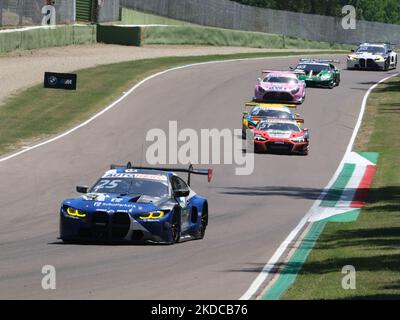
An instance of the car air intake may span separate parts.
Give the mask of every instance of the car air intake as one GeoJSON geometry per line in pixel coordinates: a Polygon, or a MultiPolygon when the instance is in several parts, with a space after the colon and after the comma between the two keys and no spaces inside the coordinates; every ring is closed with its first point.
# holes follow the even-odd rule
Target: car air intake
{"type": "Polygon", "coordinates": [[[276,101],[292,101],[293,99],[292,95],[290,93],[284,92],[269,92],[264,95],[264,100],[271,101],[271,100],[276,101]]]}
{"type": "Polygon", "coordinates": [[[291,153],[293,149],[293,145],[289,143],[279,144],[269,143],[267,146],[267,148],[268,152],[273,153],[291,153]]]}
{"type": "Polygon", "coordinates": [[[108,233],[110,221],[108,213],[102,212],[96,212],[92,217],[92,223],[93,227],[92,228],[93,238],[99,240],[106,240],[108,237],[109,231],[108,233]]]}
{"type": "Polygon", "coordinates": [[[131,221],[128,213],[117,212],[112,216],[111,233],[111,238],[114,240],[123,240],[127,235],[130,229],[131,221]]]}

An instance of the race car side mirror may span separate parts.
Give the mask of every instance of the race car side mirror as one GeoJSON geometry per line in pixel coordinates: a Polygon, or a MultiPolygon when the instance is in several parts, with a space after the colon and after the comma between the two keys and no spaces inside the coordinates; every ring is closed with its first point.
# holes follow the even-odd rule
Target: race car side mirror
{"type": "Polygon", "coordinates": [[[353,49],[350,51],[353,53],[356,51],[353,49]]]}
{"type": "Polygon", "coordinates": [[[304,128],[303,131],[307,133],[309,132],[309,129],[308,128],[304,128]]]}
{"type": "Polygon", "coordinates": [[[85,186],[77,186],[76,189],[77,192],[82,194],[86,194],[88,193],[89,187],[85,186]]]}
{"type": "Polygon", "coordinates": [[[289,69],[293,71],[294,70],[296,69],[293,67],[289,67],[289,69]]]}
{"type": "Polygon", "coordinates": [[[184,190],[175,190],[174,192],[174,196],[175,198],[188,197],[190,195],[190,191],[188,190],[182,189],[184,190]]]}
{"type": "Polygon", "coordinates": [[[260,83],[263,81],[261,80],[263,79],[259,78],[256,80],[260,83]]]}
{"type": "Polygon", "coordinates": [[[388,50],[388,53],[392,53],[394,51],[392,50],[388,50]]]}

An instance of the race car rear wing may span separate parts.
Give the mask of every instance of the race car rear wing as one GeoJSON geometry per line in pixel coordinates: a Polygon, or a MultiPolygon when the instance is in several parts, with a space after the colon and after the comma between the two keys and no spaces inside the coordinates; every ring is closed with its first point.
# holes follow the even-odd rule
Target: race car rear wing
{"type": "Polygon", "coordinates": [[[212,180],[213,176],[213,169],[209,168],[210,169],[194,169],[193,165],[190,165],[188,169],[178,168],[169,168],[147,167],[139,167],[135,166],[130,162],[126,165],[115,165],[113,164],[110,166],[111,170],[119,169],[134,170],[151,170],[168,172],[183,173],[187,173],[188,175],[188,184],[190,187],[191,180],[191,176],[192,174],[197,175],[207,176],[209,184],[212,180]]]}
{"type": "Polygon", "coordinates": [[[254,102],[250,102],[245,104],[246,107],[254,107],[258,106],[268,108],[268,107],[271,108],[288,107],[288,108],[295,109],[299,106],[298,105],[292,104],[285,104],[275,103],[277,104],[271,103],[264,103],[254,102]]]}
{"type": "Polygon", "coordinates": [[[298,60],[301,62],[306,63],[310,63],[314,62],[319,63],[331,63],[340,64],[340,62],[339,60],[323,59],[315,59],[307,58],[303,58],[298,60]]]}
{"type": "Polygon", "coordinates": [[[285,74],[283,73],[290,74],[294,74],[296,75],[301,74],[305,74],[305,72],[301,70],[263,70],[262,72],[263,76],[264,74],[266,75],[272,73],[280,73],[285,74]]]}

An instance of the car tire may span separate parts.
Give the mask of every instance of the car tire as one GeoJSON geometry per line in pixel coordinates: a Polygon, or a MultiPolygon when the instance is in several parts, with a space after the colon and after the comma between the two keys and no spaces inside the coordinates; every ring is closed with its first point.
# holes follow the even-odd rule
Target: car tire
{"type": "Polygon", "coordinates": [[[208,212],[208,205],[209,204],[205,203],[202,211],[201,222],[200,228],[196,231],[193,235],[196,240],[200,240],[204,239],[206,230],[208,225],[208,221],[209,217],[208,212]]]}
{"type": "Polygon", "coordinates": [[[388,71],[390,68],[390,58],[386,60],[385,63],[384,71],[388,71]]]}
{"type": "Polygon", "coordinates": [[[299,153],[300,156],[307,156],[309,155],[310,147],[308,146],[299,153]]]}
{"type": "Polygon", "coordinates": [[[175,210],[175,211],[172,216],[171,220],[170,239],[170,244],[172,245],[180,242],[181,235],[180,220],[179,214],[179,210],[175,210]]]}
{"type": "Polygon", "coordinates": [[[301,151],[300,156],[308,156],[309,154],[309,150],[307,150],[302,152],[301,151]]]}

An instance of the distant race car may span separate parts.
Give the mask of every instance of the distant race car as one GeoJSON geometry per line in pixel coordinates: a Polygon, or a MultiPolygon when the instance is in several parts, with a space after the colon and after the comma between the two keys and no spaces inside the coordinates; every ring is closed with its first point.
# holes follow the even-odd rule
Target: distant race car
{"type": "Polygon", "coordinates": [[[60,239],[67,243],[84,242],[155,242],[171,244],[179,242],[182,238],[197,239],[203,239],[208,223],[208,203],[206,199],[196,194],[190,187],[190,178],[192,174],[208,176],[208,182],[212,180],[212,170],[195,170],[191,165],[189,169],[159,169],[134,167],[129,163],[125,166],[114,166],[101,177],[92,188],[84,187],[77,187],[77,192],[85,194],[79,198],[65,200],[62,204],[60,212],[60,239]],[[188,173],[188,183],[181,179],[175,172],[188,173]]]}
{"type": "Polygon", "coordinates": [[[386,71],[392,69],[396,69],[398,62],[398,57],[391,44],[383,43],[363,43],[356,50],[352,50],[352,54],[347,57],[347,69],[352,70],[352,69],[367,70],[382,70],[386,71]]]}
{"type": "Polygon", "coordinates": [[[286,103],[301,104],[304,102],[306,95],[305,86],[306,88],[305,82],[297,78],[297,72],[291,71],[271,71],[267,70],[263,72],[264,78],[259,78],[257,84],[256,84],[254,100],[256,102],[275,102],[286,103]]]}
{"type": "Polygon", "coordinates": [[[310,59],[300,59],[300,62],[294,70],[299,72],[297,77],[301,80],[305,81],[307,87],[317,87],[328,88],[332,89],[340,84],[341,78],[340,70],[334,65],[341,62],[334,60],[310,59]]]}
{"type": "Polygon", "coordinates": [[[267,120],[264,120],[259,123],[254,131],[254,147],[256,153],[267,153],[290,154],[308,155],[309,151],[309,133],[308,129],[300,129],[294,120],[271,119],[267,120]]]}
{"type": "Polygon", "coordinates": [[[297,107],[297,105],[281,104],[275,104],[253,103],[247,103],[246,106],[251,108],[250,111],[243,112],[242,125],[242,136],[245,140],[247,135],[247,130],[251,130],[255,129],[260,121],[270,119],[283,119],[294,120],[298,124],[300,128],[304,123],[304,119],[301,119],[299,114],[295,113],[292,110],[297,107]]]}

